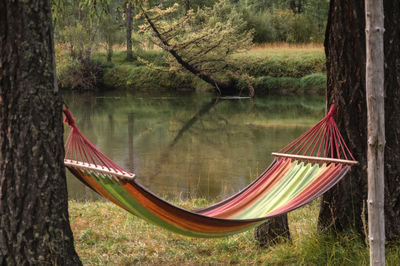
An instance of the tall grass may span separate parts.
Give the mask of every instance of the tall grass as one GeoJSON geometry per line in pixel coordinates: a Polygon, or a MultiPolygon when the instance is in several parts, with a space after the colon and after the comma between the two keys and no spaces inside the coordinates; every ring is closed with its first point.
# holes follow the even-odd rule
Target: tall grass
{"type": "MultiPolygon", "coordinates": [[[[74,233],[76,248],[84,264],[93,265],[130,265],[134,264],[159,265],[196,265],[213,264],[222,265],[231,264],[296,265],[367,265],[369,260],[367,247],[363,244],[363,240],[356,233],[341,234],[338,238],[331,234],[320,235],[316,231],[316,227],[318,211],[318,201],[304,207],[289,214],[290,228],[292,236],[292,242],[287,241],[266,249],[261,249],[253,239],[251,230],[231,237],[212,239],[202,239],[190,238],[174,234],[149,224],[138,218],[128,214],[110,203],[100,201],[94,202],[83,202],[69,201],[71,225],[74,233]]],[[[400,265],[400,250],[398,246],[387,248],[387,265],[400,265]]],[[[210,203],[203,199],[193,199],[185,202],[174,202],[186,208],[195,208],[204,206],[210,203]]]]}

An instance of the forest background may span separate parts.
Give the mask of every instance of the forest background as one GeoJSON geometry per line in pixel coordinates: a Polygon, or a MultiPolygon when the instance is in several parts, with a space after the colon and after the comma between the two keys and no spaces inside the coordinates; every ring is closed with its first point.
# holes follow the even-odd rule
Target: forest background
{"type": "Polygon", "coordinates": [[[112,1],[107,7],[94,5],[89,1],[69,0],[54,4],[53,12],[55,24],[55,34],[57,69],[59,82],[62,88],[90,90],[99,88],[106,89],[153,90],[186,90],[209,91],[214,89],[215,82],[221,87],[226,83],[228,87],[236,87],[233,93],[254,94],[275,94],[302,93],[323,94],[326,87],[326,74],[325,57],[322,47],[329,4],[328,0],[301,0],[297,1],[267,0],[250,0],[244,1],[216,0],[152,1],[151,5],[153,9],[145,10],[155,21],[158,27],[173,43],[179,55],[186,60],[200,73],[212,77],[214,81],[208,82],[176,63],[176,59],[169,55],[170,47],[166,47],[154,36],[154,32],[148,28],[141,9],[126,1],[112,1]],[[194,50],[193,44],[199,45],[200,49],[194,50]]]}

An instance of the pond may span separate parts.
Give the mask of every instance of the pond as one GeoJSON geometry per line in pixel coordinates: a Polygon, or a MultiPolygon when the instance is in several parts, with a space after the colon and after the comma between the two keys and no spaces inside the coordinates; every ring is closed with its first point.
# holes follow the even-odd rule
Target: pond
{"type": "MultiPolygon", "coordinates": [[[[138,181],[155,193],[167,198],[184,199],[196,197],[202,197],[212,201],[220,200],[244,187],[258,176],[273,160],[271,153],[280,149],[304,132],[323,117],[325,110],[324,97],[307,96],[248,98],[216,98],[212,95],[200,95],[192,93],[160,93],[156,95],[147,93],[129,93],[123,92],[91,93],[63,92],[64,100],[75,117],[76,123],[84,135],[104,153],[122,167],[136,174],[138,181]]],[[[81,200],[92,200],[100,198],[79,182],[68,171],[67,180],[70,199],[81,200]]],[[[68,134],[69,128],[65,126],[65,138],[68,134]]]]}

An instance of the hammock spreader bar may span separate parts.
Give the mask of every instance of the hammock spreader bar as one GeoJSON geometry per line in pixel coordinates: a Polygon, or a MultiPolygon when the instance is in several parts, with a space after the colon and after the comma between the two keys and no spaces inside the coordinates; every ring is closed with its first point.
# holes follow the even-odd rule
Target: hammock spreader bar
{"type": "Polygon", "coordinates": [[[77,127],[71,113],[68,109],[64,109],[65,121],[72,129],[65,145],[66,150],[65,165],[77,178],[96,192],[127,211],[154,224],[179,234],[197,237],[218,237],[230,235],[247,230],[264,222],[265,219],[291,211],[304,205],[321,195],[332,187],[343,178],[353,165],[357,164],[343,140],[333,118],[336,113],[336,107],[332,106],[326,117],[305,133],[274,155],[275,159],[270,166],[255,180],[242,190],[222,201],[202,209],[189,211],[166,201],[151,192],[137,182],[133,174],[119,166],[101,152],[83,136],[77,127]]]}

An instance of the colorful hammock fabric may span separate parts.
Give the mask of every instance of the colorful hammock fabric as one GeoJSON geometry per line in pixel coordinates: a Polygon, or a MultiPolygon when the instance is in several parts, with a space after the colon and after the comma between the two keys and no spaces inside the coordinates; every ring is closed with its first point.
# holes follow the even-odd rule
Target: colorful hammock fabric
{"type": "Polygon", "coordinates": [[[148,190],[137,182],[134,175],[119,166],[101,152],[83,136],[75,124],[73,117],[68,109],[64,110],[66,121],[72,128],[66,143],[66,150],[65,165],[78,179],[101,195],[127,211],[154,224],[179,234],[196,237],[220,237],[234,234],[247,230],[263,223],[267,218],[286,213],[307,204],[328,190],[344,177],[351,167],[357,163],[347,147],[332,117],[336,114],[336,107],[332,106],[326,117],[305,133],[277,153],[273,153],[275,159],[269,167],[254,181],[242,190],[228,198],[216,204],[202,209],[189,211],[165,201],[148,190]]]}

